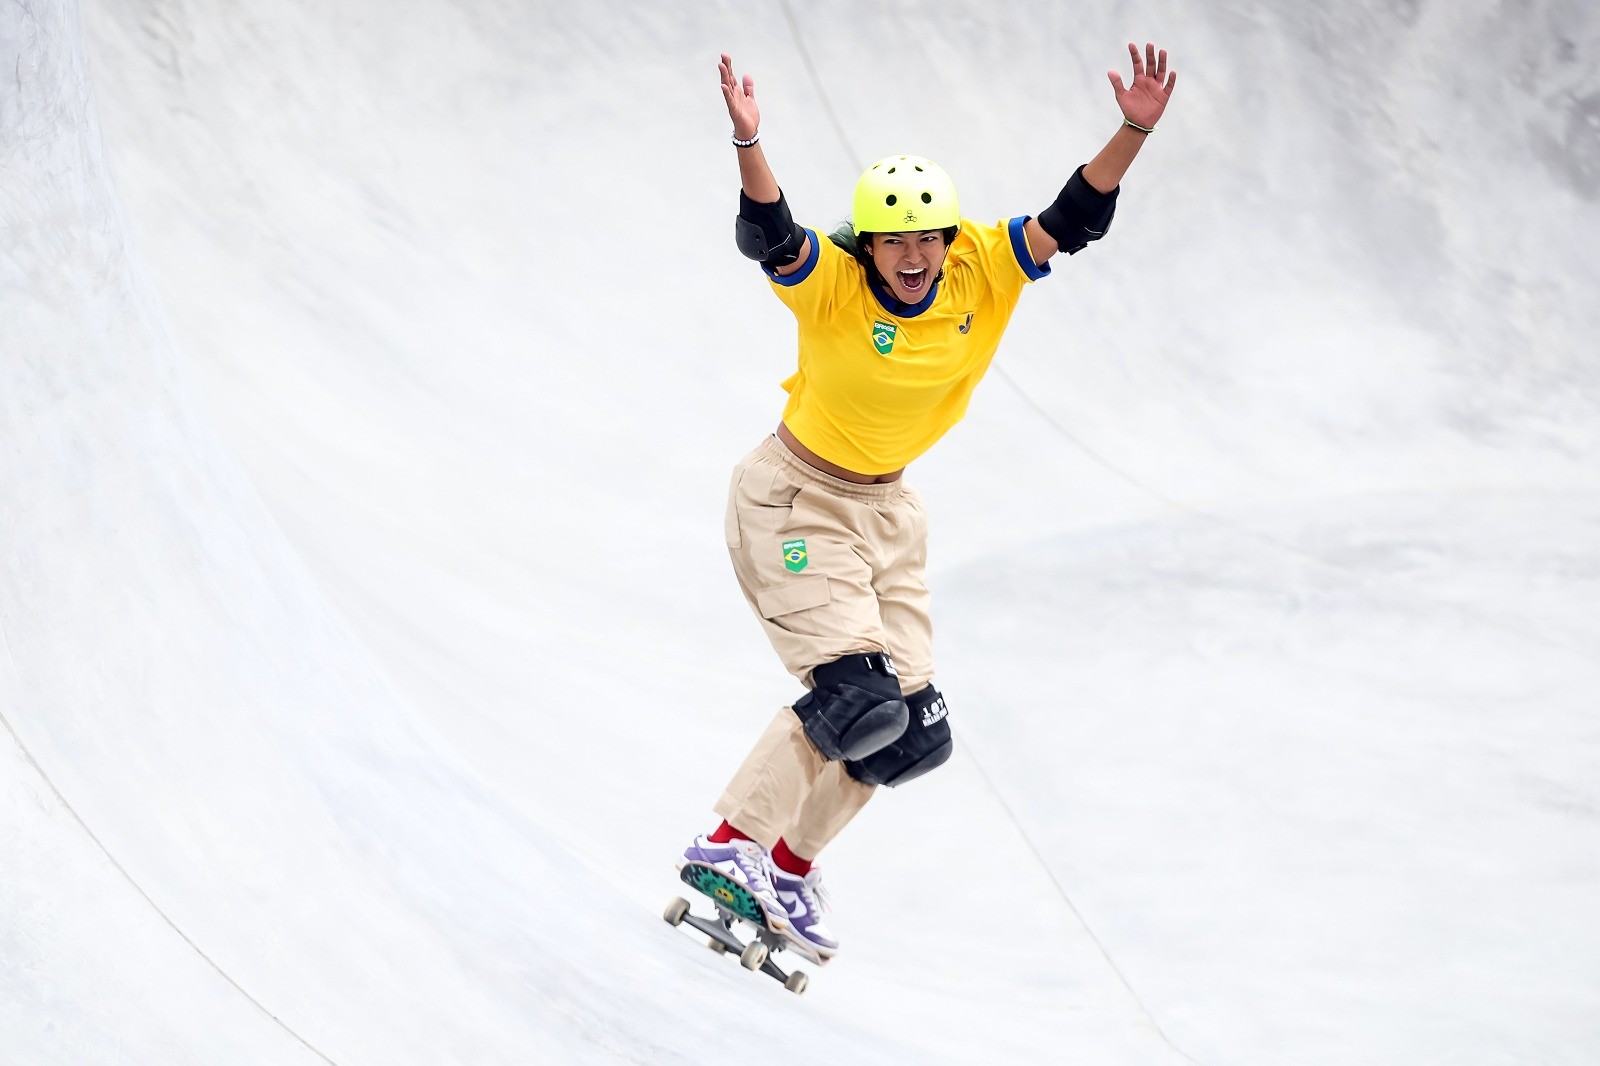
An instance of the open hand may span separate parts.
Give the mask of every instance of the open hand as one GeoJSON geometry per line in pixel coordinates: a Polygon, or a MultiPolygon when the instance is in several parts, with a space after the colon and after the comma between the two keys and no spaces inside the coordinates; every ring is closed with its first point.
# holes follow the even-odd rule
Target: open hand
{"type": "Polygon", "coordinates": [[[733,126],[733,135],[740,140],[747,140],[755,136],[759,128],[760,117],[754,94],[753,78],[748,74],[744,76],[742,86],[734,73],[730,56],[722,53],[719,66],[721,88],[733,126]]]}
{"type": "Polygon", "coordinates": [[[1136,45],[1130,42],[1128,46],[1133,63],[1133,82],[1130,88],[1124,85],[1120,73],[1114,70],[1107,72],[1114,89],[1117,102],[1126,120],[1143,127],[1153,128],[1163,112],[1176,83],[1177,77],[1176,71],[1168,71],[1166,49],[1158,51],[1153,44],[1147,43],[1143,58],[1136,45]]]}

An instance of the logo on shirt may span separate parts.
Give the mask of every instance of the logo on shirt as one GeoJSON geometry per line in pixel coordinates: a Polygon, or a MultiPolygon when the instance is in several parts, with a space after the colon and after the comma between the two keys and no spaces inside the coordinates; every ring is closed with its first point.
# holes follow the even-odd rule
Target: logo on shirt
{"type": "Polygon", "coordinates": [[[805,539],[785,541],[782,545],[782,554],[785,566],[789,571],[798,573],[805,568],[808,562],[808,554],[805,539]]]}
{"type": "Polygon", "coordinates": [[[897,326],[877,319],[872,326],[872,339],[875,349],[882,355],[889,355],[893,348],[897,333],[897,326]]]}
{"type": "Polygon", "coordinates": [[[964,335],[969,333],[975,313],[968,313],[965,317],[964,322],[958,326],[958,332],[964,335]]]}

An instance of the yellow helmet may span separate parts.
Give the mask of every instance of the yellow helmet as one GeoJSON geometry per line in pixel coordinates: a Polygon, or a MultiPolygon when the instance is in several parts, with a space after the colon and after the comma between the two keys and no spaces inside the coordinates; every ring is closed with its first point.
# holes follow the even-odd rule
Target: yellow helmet
{"type": "Polygon", "coordinates": [[[919,156],[899,155],[887,157],[873,164],[858,180],[853,197],[852,223],[855,233],[921,231],[942,229],[960,224],[956,188],[947,173],[935,163],[919,156]]]}

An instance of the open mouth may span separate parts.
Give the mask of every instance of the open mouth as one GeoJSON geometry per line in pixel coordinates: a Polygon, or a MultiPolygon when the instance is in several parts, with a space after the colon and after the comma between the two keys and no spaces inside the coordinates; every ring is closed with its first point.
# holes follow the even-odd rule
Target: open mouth
{"type": "Polygon", "coordinates": [[[896,271],[896,277],[903,290],[912,294],[920,293],[926,285],[928,278],[927,268],[923,268],[913,271],[896,271]]]}

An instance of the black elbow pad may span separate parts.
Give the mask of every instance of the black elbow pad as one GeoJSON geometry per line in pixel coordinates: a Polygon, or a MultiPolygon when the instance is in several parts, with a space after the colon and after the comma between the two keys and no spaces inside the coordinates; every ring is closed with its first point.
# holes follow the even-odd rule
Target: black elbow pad
{"type": "Polygon", "coordinates": [[[771,267],[780,267],[795,263],[805,239],[804,231],[794,222],[781,190],[779,200],[774,203],[762,203],[751,200],[741,189],[739,214],[736,220],[736,244],[743,255],[771,267]]]}
{"type": "Polygon", "coordinates": [[[1082,176],[1083,166],[1079,166],[1054,202],[1037,216],[1041,226],[1058,244],[1063,251],[1072,254],[1082,250],[1088,242],[1100,239],[1108,230],[1115,212],[1115,204],[1120,188],[1104,194],[1093,188],[1082,176]]]}

